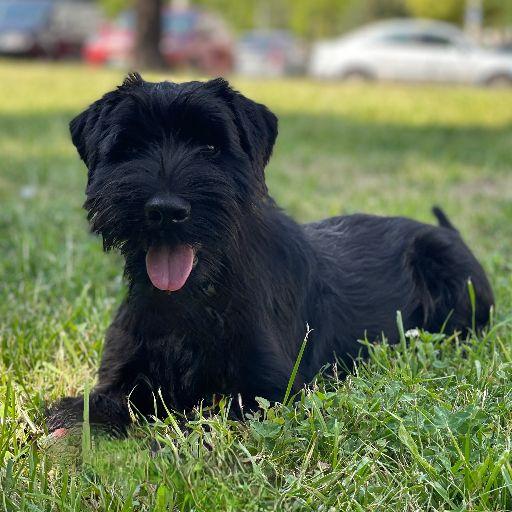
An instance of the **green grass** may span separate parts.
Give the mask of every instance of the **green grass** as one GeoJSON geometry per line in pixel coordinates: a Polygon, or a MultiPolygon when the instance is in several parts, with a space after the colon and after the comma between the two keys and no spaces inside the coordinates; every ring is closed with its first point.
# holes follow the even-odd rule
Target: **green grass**
{"type": "Polygon", "coordinates": [[[162,423],[135,426],[130,439],[115,441],[94,437],[48,445],[41,412],[46,402],[92,387],[102,348],[103,334],[123,293],[120,257],[102,254],[100,241],[89,235],[81,208],[86,172],[68,138],[67,121],[91,101],[121,81],[121,73],[65,66],[0,63],[0,510],[48,511],[137,510],[323,511],[512,510],[512,274],[512,92],[460,88],[347,85],[294,80],[272,81],[233,81],[241,91],[267,104],[280,116],[280,137],[267,174],[270,190],[279,203],[299,220],[310,220],[342,212],[367,211],[380,214],[400,214],[431,222],[430,206],[443,205],[489,272],[497,297],[495,327],[486,335],[467,341],[424,332],[393,348],[385,344],[372,347],[370,362],[359,366],[356,374],[341,382],[319,378],[295,403],[271,407],[263,400],[261,412],[245,425],[231,423],[226,417],[226,403],[215,416],[204,410],[182,430],[172,415],[162,423]]]}

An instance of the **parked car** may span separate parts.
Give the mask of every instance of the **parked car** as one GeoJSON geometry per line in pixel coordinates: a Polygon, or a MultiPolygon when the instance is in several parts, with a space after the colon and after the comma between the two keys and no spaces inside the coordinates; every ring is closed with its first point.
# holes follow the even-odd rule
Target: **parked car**
{"type": "MultiPolygon", "coordinates": [[[[230,33],[221,18],[209,12],[191,8],[165,8],[163,12],[163,35],[161,43],[161,49],[165,59],[172,67],[193,67],[210,74],[223,74],[230,71],[233,66],[233,43],[230,33]]],[[[86,61],[92,64],[108,65],[109,64],[126,66],[131,61],[135,37],[135,16],[133,11],[125,11],[112,23],[104,24],[96,34],[86,44],[83,54],[86,61]]]]}
{"type": "Polygon", "coordinates": [[[96,30],[101,20],[101,13],[95,4],[86,1],[72,0],[0,0],[0,55],[60,58],[72,56],[79,56],[84,42],[90,33],[96,30]]]}
{"type": "Polygon", "coordinates": [[[443,82],[498,85],[512,85],[512,57],[503,53],[479,47],[457,28],[449,24],[427,20],[391,20],[372,24],[336,40],[320,42],[314,46],[310,63],[310,73],[317,77],[371,80],[376,79],[416,82],[443,82]]]}
{"type": "Polygon", "coordinates": [[[496,48],[499,52],[512,53],[512,43],[510,40],[509,42],[502,44],[498,45],[496,48]]]}
{"type": "Polygon", "coordinates": [[[299,74],[306,70],[307,64],[306,49],[302,42],[287,31],[279,30],[255,30],[246,33],[238,41],[236,53],[236,70],[241,74],[253,76],[278,76],[288,74],[299,74]]]}

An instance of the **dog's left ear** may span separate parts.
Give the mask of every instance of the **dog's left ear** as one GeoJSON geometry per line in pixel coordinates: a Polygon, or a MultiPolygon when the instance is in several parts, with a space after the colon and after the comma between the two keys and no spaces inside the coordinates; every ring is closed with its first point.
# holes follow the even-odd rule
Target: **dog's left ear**
{"type": "Polygon", "coordinates": [[[235,123],[239,133],[241,147],[251,160],[256,171],[263,177],[263,171],[269,160],[278,134],[278,121],[276,116],[264,105],[251,100],[232,88],[226,80],[219,78],[209,82],[210,87],[217,89],[224,98],[233,111],[235,123]]]}

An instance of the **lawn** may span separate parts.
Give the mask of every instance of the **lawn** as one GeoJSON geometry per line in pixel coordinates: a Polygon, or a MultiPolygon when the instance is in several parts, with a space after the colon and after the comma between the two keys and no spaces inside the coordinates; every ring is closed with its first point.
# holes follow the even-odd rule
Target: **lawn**
{"type": "Polygon", "coordinates": [[[0,61],[0,509],[10,511],[174,510],[201,511],[418,511],[512,510],[512,91],[389,85],[348,85],[297,80],[266,81],[235,79],[233,84],[246,94],[269,105],[280,117],[280,136],[266,175],[271,193],[290,214],[303,221],[354,211],[410,216],[431,223],[431,205],[442,205],[488,270],[498,299],[493,326],[488,332],[468,340],[422,332],[394,348],[384,344],[372,348],[369,362],[359,364],[354,375],[341,382],[320,377],[292,404],[271,406],[263,400],[261,411],[242,425],[227,420],[225,402],[216,414],[201,410],[183,427],[171,414],[165,422],[134,426],[128,440],[84,439],[49,444],[42,419],[43,405],[61,396],[78,393],[93,385],[105,330],[123,292],[121,259],[116,254],[102,254],[100,241],[88,233],[82,206],[86,172],[70,142],[66,124],[81,109],[122,80],[120,72],[88,69],[76,66],[14,64],[0,61]]]}

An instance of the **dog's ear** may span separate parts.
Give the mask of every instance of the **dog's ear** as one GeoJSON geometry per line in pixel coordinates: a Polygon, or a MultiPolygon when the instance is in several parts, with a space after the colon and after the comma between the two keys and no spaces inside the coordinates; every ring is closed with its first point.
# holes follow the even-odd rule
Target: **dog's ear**
{"type": "Polygon", "coordinates": [[[90,106],[71,121],[69,125],[72,141],[76,148],[81,158],[90,170],[94,166],[93,161],[94,159],[92,138],[97,139],[93,134],[97,119],[101,108],[101,99],[90,106]]]}
{"type": "Polygon", "coordinates": [[[92,104],[83,112],[74,118],[69,124],[72,142],[77,149],[80,156],[88,168],[91,176],[97,163],[98,157],[104,151],[108,151],[109,146],[117,134],[109,130],[109,118],[112,111],[119,103],[123,96],[123,92],[125,92],[144,83],[142,77],[137,73],[130,73],[125,79],[122,85],[115,90],[107,93],[103,97],[92,104]]]}
{"type": "Polygon", "coordinates": [[[235,91],[232,101],[232,105],[235,115],[235,122],[239,130],[240,139],[242,147],[249,157],[262,173],[270,158],[278,133],[278,121],[276,116],[264,105],[249,99],[235,91]]]}
{"type": "Polygon", "coordinates": [[[226,80],[218,78],[208,82],[209,86],[219,91],[233,111],[234,117],[234,121],[237,127],[239,135],[241,147],[251,160],[258,173],[263,177],[263,171],[269,160],[278,134],[278,121],[276,116],[264,105],[251,100],[232,88],[226,80]]]}

